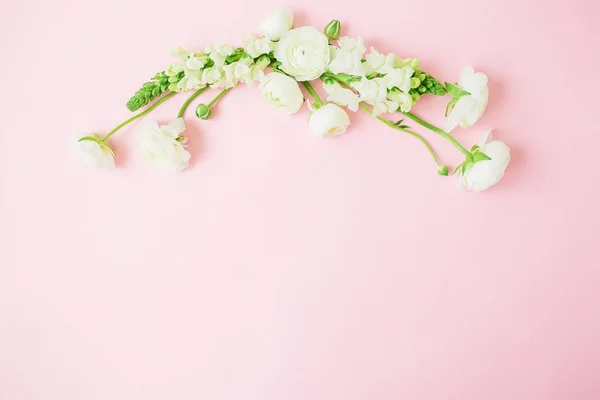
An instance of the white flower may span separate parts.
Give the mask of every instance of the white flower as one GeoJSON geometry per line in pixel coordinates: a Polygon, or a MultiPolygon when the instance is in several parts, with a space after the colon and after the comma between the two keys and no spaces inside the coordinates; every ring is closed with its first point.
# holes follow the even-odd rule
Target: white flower
{"type": "Polygon", "coordinates": [[[282,63],[281,69],[293,77],[298,81],[308,81],[313,80],[321,76],[325,71],[330,61],[330,50],[327,37],[323,33],[312,27],[306,26],[288,31],[282,36],[280,41],[275,45],[275,58],[282,63]]]}
{"type": "Polygon", "coordinates": [[[504,143],[500,141],[493,141],[490,129],[484,135],[479,144],[481,152],[491,158],[491,160],[478,161],[468,169],[464,175],[459,174],[459,178],[463,185],[470,191],[479,192],[485,190],[499,182],[503,176],[510,160],[510,148],[504,143]]]}
{"type": "Polygon", "coordinates": [[[400,111],[405,112],[409,112],[413,104],[412,96],[407,93],[401,91],[397,89],[394,89],[388,93],[388,97],[393,101],[397,103],[399,106],[400,111]]]}
{"type": "Polygon", "coordinates": [[[214,61],[215,66],[224,66],[226,58],[234,52],[234,47],[224,44],[219,44],[221,45],[209,46],[205,49],[205,53],[209,53],[209,58],[214,61]]]}
{"type": "Polygon", "coordinates": [[[115,169],[115,164],[114,160],[115,154],[112,148],[106,142],[102,142],[100,136],[95,133],[91,136],[75,137],[73,140],[74,151],[77,157],[85,164],[89,166],[105,169],[115,169]],[[85,138],[84,141],[80,139],[85,138]]]}
{"type": "Polygon", "coordinates": [[[270,63],[270,57],[265,56],[258,59],[254,64],[250,65],[250,70],[247,76],[244,77],[243,80],[247,85],[251,85],[255,82],[259,81],[265,76],[264,71],[270,63]]]}
{"type": "Polygon", "coordinates": [[[488,103],[489,91],[487,84],[488,80],[486,75],[480,72],[476,73],[472,67],[468,66],[462,70],[458,85],[463,89],[471,94],[459,98],[454,107],[448,116],[445,123],[445,128],[446,132],[450,132],[458,125],[464,128],[474,125],[483,114],[488,103]]]}
{"type": "Polygon", "coordinates": [[[156,121],[148,120],[144,121],[138,129],[136,138],[137,144],[145,157],[159,168],[168,171],[180,171],[186,168],[189,164],[191,156],[189,152],[184,148],[185,138],[181,135],[185,129],[185,124],[183,118],[178,118],[167,125],[159,126],[156,121]]]}
{"type": "Polygon", "coordinates": [[[343,134],[350,125],[350,120],[347,114],[343,109],[336,105],[329,102],[311,113],[309,119],[309,130],[315,135],[322,138],[331,138],[343,134]]]}
{"type": "Polygon", "coordinates": [[[367,72],[379,72],[381,68],[385,65],[386,61],[386,55],[379,53],[374,47],[370,47],[370,53],[366,57],[366,62],[364,63],[367,70],[367,72]]]}
{"type": "Polygon", "coordinates": [[[335,103],[341,106],[346,106],[352,111],[357,112],[359,105],[359,97],[352,90],[342,87],[337,81],[332,83],[323,83],[323,87],[328,94],[327,101],[335,103]]]}
{"type": "Polygon", "coordinates": [[[180,60],[185,60],[190,57],[191,54],[192,56],[192,53],[180,46],[171,49],[171,55],[175,57],[182,59],[180,60]]]}
{"type": "Polygon", "coordinates": [[[410,80],[414,72],[413,68],[407,66],[400,68],[396,68],[388,71],[386,75],[382,78],[386,88],[391,89],[394,87],[396,87],[407,94],[410,90],[411,86],[410,80]]]}
{"type": "Polygon", "coordinates": [[[328,68],[335,74],[343,73],[358,76],[363,76],[366,71],[361,60],[366,50],[362,37],[355,39],[348,37],[341,37],[338,42],[340,47],[338,48],[333,47],[333,52],[334,56],[328,68]]]}
{"type": "Polygon", "coordinates": [[[290,114],[296,113],[301,106],[304,100],[303,94],[295,80],[283,74],[275,72],[272,72],[263,77],[260,82],[259,88],[263,96],[272,104],[290,114]]]}
{"type": "Polygon", "coordinates": [[[202,82],[207,85],[211,86],[224,79],[225,75],[223,69],[219,67],[214,66],[209,68],[204,69],[202,73],[202,82]]]}
{"type": "Polygon", "coordinates": [[[268,54],[270,52],[274,49],[274,42],[267,38],[263,38],[261,39],[253,35],[248,35],[245,40],[245,50],[251,57],[256,58],[264,54],[268,54]]]}
{"type": "Polygon", "coordinates": [[[263,19],[259,26],[260,31],[263,35],[271,40],[276,41],[280,39],[283,34],[292,28],[294,19],[293,13],[288,7],[277,7],[279,8],[272,9],[263,19]]]}
{"type": "Polygon", "coordinates": [[[387,89],[382,78],[368,79],[364,77],[358,82],[352,82],[351,86],[359,92],[359,100],[367,103],[373,106],[373,115],[378,116],[383,113],[394,112],[398,109],[398,103],[387,98],[387,89]]]}

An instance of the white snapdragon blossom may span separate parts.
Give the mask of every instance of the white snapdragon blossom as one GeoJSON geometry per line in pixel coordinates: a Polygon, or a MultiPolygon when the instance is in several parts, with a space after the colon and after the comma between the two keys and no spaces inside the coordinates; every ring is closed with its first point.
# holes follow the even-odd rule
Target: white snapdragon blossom
{"type": "Polygon", "coordinates": [[[270,63],[270,58],[267,56],[263,56],[258,59],[255,63],[250,65],[248,74],[242,78],[242,81],[246,83],[247,85],[251,85],[255,82],[259,81],[265,76],[264,72],[266,68],[270,63]]]}
{"type": "Polygon", "coordinates": [[[260,31],[263,35],[271,40],[276,41],[280,39],[284,33],[288,31],[292,28],[294,19],[293,13],[288,7],[277,7],[279,8],[272,9],[263,19],[259,26],[260,31]]]}
{"type": "Polygon", "coordinates": [[[398,103],[387,98],[387,89],[382,78],[368,79],[364,77],[358,82],[352,82],[351,86],[359,92],[359,100],[367,103],[373,106],[373,115],[378,116],[384,113],[395,112],[398,108],[398,103]]]}
{"type": "Polygon", "coordinates": [[[386,63],[386,55],[378,52],[374,47],[370,47],[370,53],[366,55],[366,60],[364,64],[365,68],[368,73],[378,73],[383,68],[386,63]]]}
{"type": "Polygon", "coordinates": [[[328,68],[335,74],[343,73],[358,76],[363,76],[366,71],[361,60],[366,50],[363,40],[360,36],[355,39],[348,37],[341,37],[338,42],[339,44],[339,48],[332,47],[333,51],[333,58],[328,68]]]}
{"type": "Polygon", "coordinates": [[[209,68],[204,69],[202,73],[202,82],[206,85],[212,86],[225,79],[225,74],[222,67],[213,66],[209,68]]]}
{"type": "Polygon", "coordinates": [[[459,178],[461,182],[468,190],[476,192],[483,191],[496,184],[501,180],[510,161],[510,148],[504,143],[500,141],[493,141],[490,129],[484,135],[479,144],[481,152],[491,158],[491,160],[478,161],[469,168],[464,175],[459,174],[459,178]]]}
{"type": "Polygon", "coordinates": [[[329,83],[323,83],[323,87],[327,94],[328,94],[327,101],[335,103],[341,106],[346,106],[350,110],[354,112],[358,111],[359,103],[359,97],[352,90],[342,87],[339,83],[335,82],[329,83]]]}
{"type": "Polygon", "coordinates": [[[190,52],[182,48],[177,48],[172,51],[172,53],[183,60],[179,62],[169,65],[165,71],[165,75],[169,77],[174,77],[183,72],[184,74],[182,78],[177,82],[173,82],[169,89],[175,91],[180,92],[199,89],[205,86],[202,81],[202,70],[209,58],[203,53],[196,53],[190,52]]]}
{"type": "Polygon", "coordinates": [[[404,66],[406,67],[392,69],[388,71],[384,77],[382,78],[386,88],[391,89],[396,87],[405,93],[409,92],[411,87],[411,83],[410,81],[414,71],[410,66],[404,66]]]}
{"type": "Polygon", "coordinates": [[[262,94],[270,103],[286,112],[290,114],[296,113],[300,108],[304,100],[303,94],[295,80],[283,74],[275,72],[272,72],[263,77],[260,82],[259,88],[262,94]]]}
{"type": "Polygon", "coordinates": [[[104,169],[115,169],[115,160],[114,162],[115,153],[108,143],[101,141],[100,135],[94,134],[92,136],[74,137],[73,140],[73,145],[74,151],[79,160],[89,166],[104,169]]]}
{"type": "Polygon", "coordinates": [[[144,121],[140,126],[137,131],[136,141],[138,146],[145,157],[159,168],[168,171],[180,171],[186,168],[189,164],[191,156],[189,152],[184,148],[185,138],[181,135],[185,129],[185,124],[183,118],[178,118],[167,125],[159,126],[156,121],[148,120],[144,121]]]}
{"type": "Polygon", "coordinates": [[[316,136],[324,138],[331,138],[345,133],[350,124],[350,120],[346,112],[336,104],[329,103],[311,112],[309,119],[309,129],[316,136]]]}
{"type": "Polygon", "coordinates": [[[268,54],[270,52],[274,49],[274,43],[268,38],[259,38],[253,35],[248,35],[245,40],[245,50],[251,57],[256,58],[264,54],[268,54]]]}
{"type": "Polygon", "coordinates": [[[308,81],[313,80],[321,76],[325,71],[329,64],[331,55],[327,37],[322,33],[313,27],[306,26],[287,31],[275,46],[275,58],[282,63],[280,68],[285,72],[293,77],[298,81],[308,81]]]}
{"type": "Polygon", "coordinates": [[[401,112],[409,112],[413,104],[413,100],[411,95],[405,92],[401,91],[397,89],[393,89],[392,91],[388,92],[388,98],[397,103],[401,112]]]}
{"type": "Polygon", "coordinates": [[[224,66],[226,58],[234,52],[234,48],[232,46],[224,44],[219,44],[221,45],[209,46],[204,51],[209,54],[209,58],[213,61],[215,66],[224,66]]]}
{"type": "Polygon", "coordinates": [[[470,95],[466,95],[458,99],[454,107],[448,116],[445,123],[445,128],[446,132],[450,132],[458,125],[464,128],[474,125],[483,114],[488,103],[489,91],[487,84],[488,80],[486,74],[479,72],[475,73],[474,69],[470,66],[466,66],[462,72],[458,84],[460,88],[470,93],[470,95]]]}

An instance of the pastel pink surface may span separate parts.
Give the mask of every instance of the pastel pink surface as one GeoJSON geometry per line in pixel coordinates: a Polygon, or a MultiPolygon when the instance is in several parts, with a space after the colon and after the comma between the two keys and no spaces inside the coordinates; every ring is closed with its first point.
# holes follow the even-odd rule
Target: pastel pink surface
{"type": "MultiPolygon", "coordinates": [[[[327,142],[309,135],[306,110],[289,118],[262,100],[256,88],[235,90],[218,105],[213,120],[200,122],[188,111],[188,134],[194,159],[193,167],[181,174],[161,173],[145,162],[133,147],[134,126],[114,136],[120,169],[110,173],[85,168],[72,156],[68,138],[76,132],[105,132],[129,115],[123,104],[140,84],[171,61],[168,50],[173,45],[200,47],[222,41],[238,43],[276,2],[130,1],[3,1],[0,7],[1,48],[0,229],[0,400],[142,399],[349,400],[375,399],[542,400],[600,399],[600,263],[597,258],[600,129],[595,121],[599,104],[598,2],[440,0],[395,2],[291,1],[298,23],[322,27],[332,18],[342,19],[345,34],[363,36],[368,45],[421,59],[423,67],[441,80],[454,81],[467,63],[489,75],[491,98],[486,116],[472,129],[456,131],[456,138],[470,147],[488,127],[512,148],[513,159],[502,182],[485,193],[473,194],[455,189],[455,180],[437,176],[432,162],[417,140],[392,130],[361,112],[354,116],[349,134],[327,142]]],[[[446,98],[420,102],[414,111],[441,126],[446,98]]],[[[422,131],[449,165],[460,163],[460,154],[440,138],[422,131]]],[[[172,119],[183,99],[176,97],[154,112],[161,123],[172,119]]]]}

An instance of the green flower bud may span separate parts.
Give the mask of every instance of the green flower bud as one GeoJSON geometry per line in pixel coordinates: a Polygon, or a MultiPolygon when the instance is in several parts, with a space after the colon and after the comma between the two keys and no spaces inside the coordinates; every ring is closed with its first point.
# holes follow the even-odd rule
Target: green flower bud
{"type": "Polygon", "coordinates": [[[410,88],[414,89],[420,86],[421,82],[421,81],[419,78],[413,77],[411,78],[410,79],[410,88]]]}
{"type": "Polygon", "coordinates": [[[448,176],[449,172],[449,170],[447,166],[443,165],[441,165],[438,169],[437,173],[442,176],[448,176]]]}
{"type": "Polygon", "coordinates": [[[199,104],[196,109],[195,111],[198,118],[203,120],[207,120],[211,117],[212,113],[211,109],[205,104],[199,104]]]}
{"type": "Polygon", "coordinates": [[[329,37],[330,39],[335,40],[333,39],[338,39],[340,35],[341,27],[340,21],[335,19],[326,25],[326,26],[324,30],[325,35],[329,37]]]}

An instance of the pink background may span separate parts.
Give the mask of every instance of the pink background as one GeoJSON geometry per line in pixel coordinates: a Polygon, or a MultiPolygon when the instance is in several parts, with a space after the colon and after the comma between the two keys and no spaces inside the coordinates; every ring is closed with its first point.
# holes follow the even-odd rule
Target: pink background
{"type": "MultiPolygon", "coordinates": [[[[456,190],[454,180],[437,176],[432,162],[417,140],[392,130],[361,112],[354,116],[350,134],[328,142],[309,135],[306,109],[290,118],[266,103],[255,89],[238,88],[220,103],[212,121],[198,121],[188,112],[193,167],[181,174],[160,173],[142,159],[133,147],[133,128],[114,136],[120,169],[110,173],[84,167],[72,156],[68,138],[81,131],[107,131],[129,115],[124,103],[144,81],[172,61],[167,50],[177,44],[197,48],[220,40],[238,44],[275,2],[158,1],[2,0],[0,11],[2,62],[0,74],[0,400],[180,399],[285,400],[441,399],[472,400],[600,399],[600,272],[598,252],[600,181],[598,121],[600,7],[596,1],[455,0],[360,2],[298,0],[287,3],[297,12],[297,23],[322,27],[332,18],[342,19],[345,34],[363,35],[369,45],[421,59],[423,67],[442,80],[456,80],[463,65],[470,64],[489,75],[491,98],[486,116],[472,129],[456,131],[456,137],[470,147],[488,127],[512,148],[513,160],[502,183],[482,195],[456,190]]],[[[428,98],[414,111],[441,126],[446,99],[428,98]]],[[[439,137],[425,132],[445,162],[455,166],[462,157],[439,137]]],[[[153,113],[163,123],[173,118],[184,97],[176,97],[153,113]]]]}

